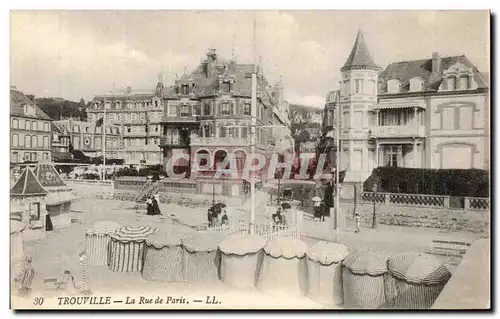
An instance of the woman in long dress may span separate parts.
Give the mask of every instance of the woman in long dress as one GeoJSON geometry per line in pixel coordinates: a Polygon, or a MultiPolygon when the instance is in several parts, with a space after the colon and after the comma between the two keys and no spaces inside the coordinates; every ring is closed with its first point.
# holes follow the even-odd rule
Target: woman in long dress
{"type": "Polygon", "coordinates": [[[79,293],[86,295],[90,295],[91,293],[91,283],[89,265],[87,256],[85,251],[81,251],[79,255],[80,257],[79,264],[80,262],[81,272],[81,277],[79,283],[75,282],[75,279],[72,275],[72,279],[74,287],[79,293]]]}
{"type": "Polygon", "coordinates": [[[15,280],[18,292],[21,294],[26,294],[30,292],[31,290],[31,286],[34,276],[35,273],[34,268],[32,264],[32,258],[28,256],[26,256],[24,262],[24,264],[18,275],[16,276],[15,280]]]}

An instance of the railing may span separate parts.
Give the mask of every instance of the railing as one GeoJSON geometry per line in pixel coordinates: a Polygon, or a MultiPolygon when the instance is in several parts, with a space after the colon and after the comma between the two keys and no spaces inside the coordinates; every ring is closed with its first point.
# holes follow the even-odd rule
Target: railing
{"type": "Polygon", "coordinates": [[[251,143],[249,137],[200,137],[195,135],[191,135],[191,145],[206,145],[229,146],[247,146],[251,143]]]}
{"type": "Polygon", "coordinates": [[[439,195],[410,194],[394,193],[387,193],[379,192],[375,193],[371,192],[362,192],[360,195],[361,201],[368,202],[374,202],[384,204],[398,205],[422,207],[445,208],[462,208],[466,210],[488,210],[489,208],[490,199],[488,198],[465,197],[464,206],[462,207],[453,207],[450,203],[451,196],[439,195]]]}
{"type": "Polygon", "coordinates": [[[95,180],[75,179],[61,179],[66,183],[74,184],[89,185],[105,186],[109,186],[113,187],[114,183],[114,181],[108,180],[95,180]]]}
{"type": "Polygon", "coordinates": [[[417,128],[413,123],[410,123],[406,125],[382,126],[376,126],[371,129],[371,135],[374,137],[390,138],[391,137],[415,137],[413,136],[421,137],[425,137],[425,126],[419,124],[417,128]]]}
{"type": "Polygon", "coordinates": [[[180,138],[174,140],[174,139],[168,136],[161,136],[160,139],[160,145],[174,145],[185,146],[189,146],[189,139],[187,138],[184,139],[180,138]]]}

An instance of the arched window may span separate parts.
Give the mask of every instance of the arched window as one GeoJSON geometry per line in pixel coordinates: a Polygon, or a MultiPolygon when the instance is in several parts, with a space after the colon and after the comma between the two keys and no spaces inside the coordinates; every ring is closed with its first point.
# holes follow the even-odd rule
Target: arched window
{"type": "Polygon", "coordinates": [[[19,125],[19,121],[17,119],[13,119],[12,122],[12,128],[14,129],[18,129],[19,125]]]}
{"type": "Polygon", "coordinates": [[[31,136],[27,135],[25,137],[25,147],[26,147],[30,148],[31,146],[31,136]]]}
{"type": "Polygon", "coordinates": [[[46,132],[50,131],[49,127],[49,123],[45,122],[44,125],[44,131],[48,131],[46,132]]]}
{"type": "Polygon", "coordinates": [[[32,124],[32,130],[37,131],[38,129],[38,125],[37,121],[33,121],[32,124]]]}
{"type": "Polygon", "coordinates": [[[469,77],[468,75],[461,75],[459,79],[459,89],[462,90],[468,90],[470,88],[470,84],[469,77]]]}
{"type": "Polygon", "coordinates": [[[25,130],[31,130],[31,121],[26,120],[25,123],[25,130]]]}
{"type": "Polygon", "coordinates": [[[392,79],[387,82],[388,88],[388,93],[399,93],[400,91],[400,84],[401,84],[399,80],[395,79],[392,79]]]}
{"type": "Polygon", "coordinates": [[[17,147],[18,145],[18,136],[17,134],[13,134],[12,137],[12,147],[17,147]]]}
{"type": "Polygon", "coordinates": [[[38,146],[37,140],[37,136],[32,136],[31,141],[32,146],[33,148],[37,148],[38,146]]]}
{"type": "Polygon", "coordinates": [[[450,90],[456,90],[456,77],[452,76],[452,77],[447,78],[447,89],[450,90]]]}

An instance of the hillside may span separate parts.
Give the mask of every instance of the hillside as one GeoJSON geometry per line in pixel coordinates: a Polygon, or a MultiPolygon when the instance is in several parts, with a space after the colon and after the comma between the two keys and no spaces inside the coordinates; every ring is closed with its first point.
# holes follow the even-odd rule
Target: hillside
{"type": "Polygon", "coordinates": [[[291,118],[293,124],[307,123],[306,127],[317,127],[321,126],[322,120],[322,116],[323,110],[320,108],[296,104],[290,104],[289,106],[291,118]]]}
{"type": "MultiPolygon", "coordinates": [[[[86,108],[85,102],[83,99],[78,102],[71,101],[59,98],[38,98],[34,99],[35,103],[50,117],[54,120],[62,120],[60,119],[71,117],[75,119],[86,120],[87,117],[85,112],[86,108]]],[[[32,99],[33,99],[33,96],[28,96],[32,99]]]]}

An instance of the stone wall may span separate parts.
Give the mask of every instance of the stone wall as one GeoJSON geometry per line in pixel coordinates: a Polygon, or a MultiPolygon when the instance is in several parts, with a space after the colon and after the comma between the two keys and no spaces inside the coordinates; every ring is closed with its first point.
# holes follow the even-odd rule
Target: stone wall
{"type": "MultiPolygon", "coordinates": [[[[447,229],[451,231],[464,231],[471,232],[489,237],[489,211],[466,211],[461,209],[439,208],[408,207],[395,205],[380,204],[376,204],[376,221],[380,224],[413,227],[421,227],[447,229]]],[[[356,210],[361,216],[362,226],[367,227],[371,227],[372,223],[373,204],[362,203],[358,203],[356,210]]],[[[348,221],[353,221],[353,202],[341,202],[341,208],[346,216],[348,221]]]]}

